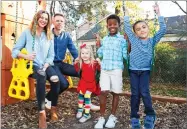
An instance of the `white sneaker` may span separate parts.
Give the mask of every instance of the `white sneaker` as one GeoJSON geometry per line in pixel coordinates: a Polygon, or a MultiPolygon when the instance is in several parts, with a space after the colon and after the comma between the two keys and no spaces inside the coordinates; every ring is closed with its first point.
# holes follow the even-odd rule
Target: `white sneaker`
{"type": "Polygon", "coordinates": [[[76,118],[79,119],[82,117],[82,112],[78,111],[76,115],[76,118]]]}
{"type": "Polygon", "coordinates": [[[99,117],[97,124],[94,126],[94,129],[103,129],[105,122],[105,121],[104,117],[99,117]]]}
{"type": "Polygon", "coordinates": [[[111,114],[109,117],[109,118],[105,126],[105,127],[110,128],[114,128],[116,123],[118,122],[116,117],[115,116],[111,114]]]}
{"type": "Polygon", "coordinates": [[[51,101],[49,101],[49,100],[45,98],[45,107],[50,110],[51,108],[51,101]]]}
{"type": "Polygon", "coordinates": [[[99,106],[92,104],[91,105],[91,110],[94,111],[99,111],[100,110],[100,106],[99,106]]]}
{"type": "Polygon", "coordinates": [[[91,115],[87,116],[82,115],[84,116],[80,118],[82,119],[79,119],[80,124],[81,123],[84,123],[85,122],[91,118],[91,115]]]}

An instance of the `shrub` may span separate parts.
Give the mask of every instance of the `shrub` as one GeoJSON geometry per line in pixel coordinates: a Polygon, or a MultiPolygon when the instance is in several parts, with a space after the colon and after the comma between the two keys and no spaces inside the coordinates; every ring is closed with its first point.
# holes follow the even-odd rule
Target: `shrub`
{"type": "Polygon", "coordinates": [[[178,49],[172,46],[168,43],[160,43],[156,46],[155,51],[156,52],[155,59],[155,64],[154,68],[155,70],[153,75],[154,79],[152,80],[156,81],[160,81],[164,83],[178,83],[185,84],[186,78],[186,53],[185,49],[178,49]]]}

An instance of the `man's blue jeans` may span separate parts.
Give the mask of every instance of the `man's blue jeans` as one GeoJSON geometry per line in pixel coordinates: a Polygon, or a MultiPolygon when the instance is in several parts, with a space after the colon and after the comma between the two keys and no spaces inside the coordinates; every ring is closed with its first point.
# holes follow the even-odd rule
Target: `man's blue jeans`
{"type": "Polygon", "coordinates": [[[150,74],[150,70],[143,71],[141,70],[129,70],[130,77],[131,93],[131,118],[139,118],[140,116],[138,114],[140,102],[140,100],[141,96],[144,104],[145,109],[144,112],[146,115],[150,115],[154,116],[156,115],[154,110],[152,106],[152,101],[149,88],[150,74]]]}
{"type": "MultiPolygon", "coordinates": [[[[55,66],[56,74],[58,75],[60,83],[60,86],[59,95],[68,88],[69,84],[69,83],[64,75],[76,77],[80,76],[78,74],[78,72],[76,72],[75,67],[73,65],[65,63],[61,61],[56,61],[58,62],[54,62],[55,66]]],[[[46,97],[50,102],[51,100],[51,96],[50,98],[51,90],[47,93],[46,97]]]]}

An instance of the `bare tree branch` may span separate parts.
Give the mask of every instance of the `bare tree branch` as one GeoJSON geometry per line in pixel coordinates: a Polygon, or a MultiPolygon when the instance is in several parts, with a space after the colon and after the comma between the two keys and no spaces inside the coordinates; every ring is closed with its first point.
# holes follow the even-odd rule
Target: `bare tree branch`
{"type": "Polygon", "coordinates": [[[181,11],[185,13],[186,15],[187,13],[181,6],[182,5],[178,5],[180,4],[176,1],[171,1],[174,3],[181,9],[181,11]]]}

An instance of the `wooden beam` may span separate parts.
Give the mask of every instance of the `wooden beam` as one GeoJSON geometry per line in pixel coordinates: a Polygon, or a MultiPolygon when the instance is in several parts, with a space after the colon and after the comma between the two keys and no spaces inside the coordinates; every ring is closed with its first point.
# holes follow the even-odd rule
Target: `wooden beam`
{"type": "MultiPolygon", "coordinates": [[[[168,102],[172,103],[181,104],[187,103],[187,99],[186,98],[174,97],[167,96],[155,95],[151,95],[153,101],[157,101],[156,100],[163,102],[168,102]]],[[[130,97],[131,95],[131,93],[129,92],[124,92],[119,95],[121,96],[125,96],[130,97]]],[[[71,88],[67,89],[67,91],[73,92],[77,92],[76,88],[71,88]]]]}
{"type": "Polygon", "coordinates": [[[40,10],[46,10],[46,5],[47,7],[46,0],[38,0],[38,2],[40,6],[40,8],[39,6],[40,10]]]}

